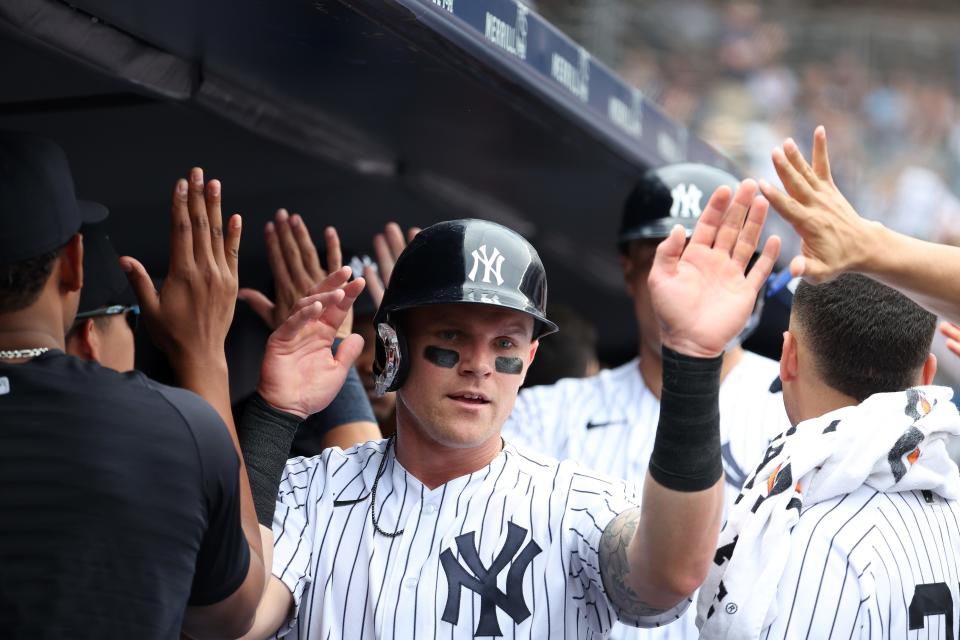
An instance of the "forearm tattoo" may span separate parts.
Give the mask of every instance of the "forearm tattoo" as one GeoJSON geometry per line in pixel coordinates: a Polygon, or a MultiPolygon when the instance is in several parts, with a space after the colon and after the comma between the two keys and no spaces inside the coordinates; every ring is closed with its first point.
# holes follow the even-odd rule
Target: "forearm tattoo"
{"type": "Polygon", "coordinates": [[[626,622],[637,617],[648,617],[662,613],[662,609],[652,607],[640,600],[638,595],[630,585],[630,568],[628,554],[628,547],[634,536],[641,516],[641,509],[635,508],[622,513],[607,524],[601,536],[599,553],[600,571],[604,589],[619,618],[626,622]]]}

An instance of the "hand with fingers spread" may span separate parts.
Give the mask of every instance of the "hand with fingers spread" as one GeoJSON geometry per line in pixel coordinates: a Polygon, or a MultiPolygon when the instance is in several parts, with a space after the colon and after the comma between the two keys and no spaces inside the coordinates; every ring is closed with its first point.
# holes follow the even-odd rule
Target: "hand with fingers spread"
{"type": "Polygon", "coordinates": [[[768,239],[762,253],[748,273],[746,268],[758,244],[769,204],[761,197],[754,198],[757,183],[746,179],[732,196],[728,187],[721,187],[712,195],[686,247],[684,230],[679,224],[658,247],[648,280],[653,305],[662,329],[662,344],[676,352],[697,357],[714,357],[722,353],[726,345],[740,333],[749,317],[761,287],[770,273],[779,252],[780,240],[775,235],[768,239]]]}
{"type": "Polygon", "coordinates": [[[332,346],[338,330],[365,284],[362,277],[348,283],[351,273],[349,267],[344,267],[332,273],[309,295],[296,302],[288,319],[275,330],[268,340],[263,360],[257,392],[274,408],[305,418],[326,408],[338,393],[351,367],[363,348],[363,338],[353,333],[342,340],[334,356],[332,346]],[[322,285],[327,291],[318,292],[322,285]]]}
{"type": "Polygon", "coordinates": [[[949,350],[953,352],[955,355],[960,356],[960,326],[949,322],[941,322],[939,327],[940,332],[946,337],[946,344],[949,350]]]}
{"type": "Polygon", "coordinates": [[[224,342],[233,317],[238,285],[238,255],[241,230],[240,215],[231,215],[224,234],[221,210],[221,183],[214,179],[205,184],[202,168],[193,168],[188,180],[178,180],[173,193],[169,271],[158,293],[143,264],[131,257],[123,257],[120,264],[127,273],[138,299],[146,325],[154,342],[167,355],[178,374],[214,365],[225,369],[224,342]]]}
{"type": "Polygon", "coordinates": [[[408,229],[405,240],[402,230],[398,224],[392,222],[387,224],[383,232],[374,236],[373,242],[378,270],[369,265],[364,268],[364,276],[367,280],[368,292],[377,308],[381,304],[386,287],[389,283],[395,263],[406,246],[420,231],[420,227],[412,227],[408,229]]]}
{"type": "MultiPolygon", "coordinates": [[[[274,221],[266,223],[265,234],[269,264],[274,277],[276,301],[272,301],[260,291],[248,288],[240,289],[238,297],[250,306],[272,330],[278,328],[291,314],[297,302],[309,293],[331,273],[340,269],[342,265],[342,253],[339,237],[334,227],[327,227],[324,232],[327,251],[327,269],[321,266],[319,256],[306,224],[299,214],[289,215],[285,209],[278,209],[274,221]]],[[[344,317],[344,325],[339,329],[338,338],[350,335],[352,323],[352,313],[344,317]]],[[[323,289],[314,293],[333,290],[323,289]]]]}
{"type": "Polygon", "coordinates": [[[879,224],[861,217],[838,189],[831,174],[825,129],[821,126],[814,131],[812,167],[805,159],[794,141],[788,138],[782,148],[775,149],[772,155],[774,167],[786,190],[786,195],[764,181],[760,183],[761,191],[774,207],[794,228],[802,240],[802,253],[790,262],[791,275],[800,276],[813,283],[829,280],[842,272],[856,270],[871,250],[872,232],[879,224]]]}

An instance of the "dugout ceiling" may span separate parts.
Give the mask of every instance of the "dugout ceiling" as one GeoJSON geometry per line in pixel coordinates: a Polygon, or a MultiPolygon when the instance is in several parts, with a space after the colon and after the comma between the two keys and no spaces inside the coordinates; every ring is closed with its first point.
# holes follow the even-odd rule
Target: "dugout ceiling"
{"type": "Polygon", "coordinates": [[[157,276],[165,267],[168,195],[174,180],[196,163],[223,181],[225,206],[245,214],[241,285],[265,287],[269,284],[261,233],[262,225],[280,205],[304,215],[317,237],[324,224],[336,224],[348,246],[367,252],[371,233],[390,219],[421,226],[450,217],[478,216],[503,222],[526,235],[540,249],[550,276],[551,298],[576,306],[600,327],[601,349],[614,360],[632,354],[636,326],[621,284],[613,242],[621,203],[635,178],[649,165],[689,159],[729,166],[726,160],[673,122],[547,22],[513,0],[168,0],[164,2],[121,0],[0,0],[0,127],[31,130],[51,136],[65,147],[74,169],[78,193],[109,205],[114,241],[120,251],[140,257],[157,276]]]}

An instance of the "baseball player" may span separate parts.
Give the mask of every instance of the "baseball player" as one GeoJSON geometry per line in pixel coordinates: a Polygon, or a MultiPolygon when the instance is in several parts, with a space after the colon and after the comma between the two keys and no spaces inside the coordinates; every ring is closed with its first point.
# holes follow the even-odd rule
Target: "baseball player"
{"type": "Polygon", "coordinates": [[[799,284],[781,363],[785,402],[794,427],[774,440],[732,509],[720,540],[713,572],[701,591],[698,610],[703,638],[756,637],[878,638],[957,637],[954,621],[960,613],[960,534],[960,476],[944,445],[960,437],[960,422],[950,389],[931,385],[937,361],[929,351],[937,319],[901,294],[860,274],[844,274],[826,285],[799,284]]]}
{"type": "Polygon", "coordinates": [[[84,285],[81,291],[77,314],[66,336],[66,353],[83,359],[97,362],[103,366],[122,372],[133,371],[135,356],[135,330],[140,311],[136,298],[119,264],[116,252],[107,233],[106,224],[108,209],[99,203],[80,200],[77,205],[90,212],[83,218],[96,221],[84,223],[81,229],[84,242],[84,285]]]}
{"type": "MultiPolygon", "coordinates": [[[[674,224],[681,224],[690,236],[711,193],[723,184],[735,189],[738,182],[732,175],[710,166],[685,163],[649,171],[627,199],[618,238],[625,281],[633,301],[639,334],[639,356],[623,365],[588,378],[564,379],[553,385],[523,389],[504,428],[504,438],[561,459],[570,458],[610,476],[643,483],[654,444],[660,407],[662,366],[660,328],[651,301],[647,280],[658,243],[669,234],[674,224]]],[[[720,388],[720,429],[726,486],[726,506],[731,505],[752,467],[764,452],[771,438],[788,427],[777,378],[779,371],[776,362],[740,348],[739,343],[758,321],[762,298],[757,303],[747,327],[725,353],[720,388]]],[[[677,624],[660,629],[640,630],[618,628],[613,637],[694,638],[697,634],[692,613],[677,624]]]]}
{"type": "MultiPolygon", "coordinates": [[[[722,508],[722,470],[714,396],[697,394],[719,376],[722,349],[742,328],[779,249],[779,239],[771,239],[751,272],[744,274],[766,212],[765,200],[753,201],[755,185],[746,185],[734,197],[726,187],[717,191],[687,249],[679,228],[662,245],[653,268],[654,303],[668,332],[664,342],[664,409],[641,505],[633,486],[505,442],[499,434],[540,339],[557,328],[545,317],[546,277],[536,251],[515,232],[481,219],[443,222],[423,230],[400,255],[376,319],[379,391],[397,390],[397,436],[286,464],[274,509],[259,511],[262,524],[272,522],[273,577],[258,610],[253,636],[341,638],[605,637],[617,619],[633,625],[662,625],[676,619],[709,562],[722,508]]],[[[274,405],[272,416],[259,432],[268,438],[287,417],[274,405]]],[[[265,451],[243,445],[248,466],[260,467],[265,451]]],[[[255,497],[270,488],[252,480],[255,497]]]]}
{"type": "Polygon", "coordinates": [[[928,259],[931,249],[948,264],[957,262],[957,251],[895,235],[860,218],[835,186],[830,173],[824,129],[816,129],[811,167],[791,139],[773,153],[774,164],[789,196],[763,184],[763,190],[804,238],[804,253],[792,262],[793,273],[831,281],[815,286],[802,282],[797,289],[780,367],[785,406],[793,426],[774,440],[739,496],[722,533],[711,575],[699,594],[698,618],[703,638],[956,638],[960,616],[960,475],[946,448],[960,438],[960,420],[948,389],[931,385],[937,361],[929,351],[936,324],[935,316],[897,292],[865,276],[842,272],[859,261],[867,271],[897,282],[931,308],[956,311],[948,283],[936,284],[943,266],[928,259]],[[893,257],[881,256],[883,236],[903,252],[893,257]],[[838,246],[861,241],[857,254],[842,258],[838,246]]]}

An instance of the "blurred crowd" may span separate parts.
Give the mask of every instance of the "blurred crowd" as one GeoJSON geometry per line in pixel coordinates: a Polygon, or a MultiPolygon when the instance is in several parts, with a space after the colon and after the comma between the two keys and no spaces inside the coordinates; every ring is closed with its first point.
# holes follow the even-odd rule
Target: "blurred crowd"
{"type": "MultiPolygon", "coordinates": [[[[912,3],[907,10],[896,3],[876,2],[827,6],[816,3],[686,0],[619,0],[590,4],[577,0],[547,0],[535,7],[674,118],[736,161],[746,174],[779,184],[770,162],[770,149],[789,136],[823,123],[830,133],[831,152],[844,161],[833,168],[834,178],[858,211],[896,230],[925,240],[960,245],[960,52],[955,37],[960,19],[949,7],[930,2],[912,3]]],[[[784,238],[782,259],[799,253],[799,239],[781,217],[772,215],[765,230],[784,238]]],[[[954,383],[960,379],[960,367],[944,357],[941,379],[954,383]]],[[[934,352],[946,355],[942,340],[937,340],[934,352]]],[[[796,140],[807,153],[809,139],[796,140]]]]}
{"type": "MultiPolygon", "coordinates": [[[[960,243],[960,110],[957,105],[960,56],[955,37],[958,17],[948,10],[925,9],[926,3],[911,3],[909,11],[892,3],[859,3],[856,7],[810,3],[783,3],[635,0],[593,4],[569,0],[537,3],[538,9],[584,45],[678,121],[737,161],[747,174],[776,181],[769,160],[769,149],[793,132],[808,131],[821,122],[830,133],[832,152],[846,161],[834,171],[838,184],[860,211],[900,231],[937,242],[960,243]]],[[[782,221],[771,219],[770,231],[785,235],[784,255],[794,255],[797,240],[782,221]]]]}

